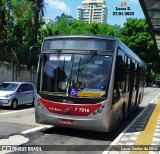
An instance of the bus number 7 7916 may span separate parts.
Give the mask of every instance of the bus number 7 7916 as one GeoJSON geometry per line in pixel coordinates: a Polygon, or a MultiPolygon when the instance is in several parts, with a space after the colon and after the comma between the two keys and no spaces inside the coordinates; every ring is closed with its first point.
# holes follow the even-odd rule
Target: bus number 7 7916
{"type": "Polygon", "coordinates": [[[89,109],[87,108],[79,108],[75,107],[75,113],[76,111],[81,112],[88,112],[89,114],[89,109]]]}

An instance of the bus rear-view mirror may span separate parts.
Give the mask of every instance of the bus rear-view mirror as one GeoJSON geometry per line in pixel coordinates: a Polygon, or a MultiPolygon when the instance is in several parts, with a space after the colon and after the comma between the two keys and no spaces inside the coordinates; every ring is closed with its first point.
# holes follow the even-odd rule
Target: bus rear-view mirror
{"type": "Polygon", "coordinates": [[[31,46],[29,52],[28,59],[27,68],[30,69],[31,69],[31,68],[34,63],[36,55],[36,51],[40,52],[40,46],[31,46]]]}

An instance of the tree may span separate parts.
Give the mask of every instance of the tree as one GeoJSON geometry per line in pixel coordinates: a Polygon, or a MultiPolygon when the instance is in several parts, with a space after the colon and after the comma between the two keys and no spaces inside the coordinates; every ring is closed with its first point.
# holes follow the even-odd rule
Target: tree
{"type": "Polygon", "coordinates": [[[33,42],[31,34],[32,34],[32,29],[33,25],[31,21],[31,18],[32,20],[34,16],[34,12],[33,11],[35,7],[35,4],[31,2],[28,3],[26,0],[20,0],[22,1],[16,0],[12,0],[4,9],[5,14],[4,18],[3,27],[5,35],[5,36],[3,39],[3,52],[1,58],[1,60],[5,60],[9,62],[15,63],[19,65],[21,63],[26,63],[27,61],[26,56],[27,58],[29,48],[32,44],[33,42]]]}
{"type": "Polygon", "coordinates": [[[57,16],[55,19],[56,23],[61,22],[59,21],[65,20],[67,23],[75,19],[73,17],[69,15],[65,15],[65,13],[62,13],[61,16],[57,16]]]}
{"type": "Polygon", "coordinates": [[[5,21],[6,11],[5,13],[6,4],[8,4],[7,1],[3,1],[5,0],[1,1],[0,2],[0,59],[4,58],[3,57],[4,49],[3,43],[4,44],[5,37],[5,33],[6,19],[5,21]]]}
{"type": "Polygon", "coordinates": [[[148,64],[150,64],[152,65],[148,65],[147,74],[147,80],[151,80],[149,79],[154,77],[151,77],[159,72],[160,72],[159,65],[159,57],[158,53],[159,54],[157,50],[152,37],[148,26],[145,19],[139,19],[135,18],[133,19],[129,18],[124,24],[124,26],[121,30],[122,35],[125,36],[122,40],[138,55],[148,64]]]}
{"type": "Polygon", "coordinates": [[[124,23],[124,26],[121,31],[122,35],[126,36],[123,41],[137,54],[144,60],[147,62],[151,62],[157,55],[155,45],[147,24],[145,19],[141,19],[133,18],[135,19],[130,18],[126,20],[128,21],[124,23]],[[155,52],[152,51],[154,50],[155,52]]]}
{"type": "Polygon", "coordinates": [[[68,26],[68,34],[91,34],[90,29],[90,25],[88,23],[76,20],[77,19],[75,19],[71,21],[68,26]]]}
{"type": "Polygon", "coordinates": [[[44,11],[45,7],[44,0],[29,0],[29,1],[34,3],[35,5],[35,6],[34,10],[31,11],[34,11],[34,15],[33,22],[34,20],[33,25],[35,26],[32,26],[33,34],[33,38],[35,43],[37,43],[38,29],[39,31],[40,25],[39,21],[43,19],[42,18],[44,15],[44,11]]]}

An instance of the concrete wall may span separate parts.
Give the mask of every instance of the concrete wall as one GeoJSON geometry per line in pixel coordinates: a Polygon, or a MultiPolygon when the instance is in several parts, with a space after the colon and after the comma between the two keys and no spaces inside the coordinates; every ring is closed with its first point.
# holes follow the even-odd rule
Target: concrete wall
{"type": "Polygon", "coordinates": [[[28,70],[26,65],[20,65],[19,69],[16,65],[10,64],[6,62],[0,62],[0,83],[7,81],[22,81],[33,82],[36,86],[36,70],[37,69],[33,68],[30,70],[28,70]]]}

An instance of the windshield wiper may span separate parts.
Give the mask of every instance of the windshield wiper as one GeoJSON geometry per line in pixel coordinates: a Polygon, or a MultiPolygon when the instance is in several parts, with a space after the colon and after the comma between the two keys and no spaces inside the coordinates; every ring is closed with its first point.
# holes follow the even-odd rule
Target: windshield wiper
{"type": "Polygon", "coordinates": [[[88,64],[89,64],[92,59],[97,53],[97,51],[93,51],[89,52],[91,53],[86,59],[84,63],[84,64],[79,67],[78,71],[82,71],[87,65],[88,64]]]}

